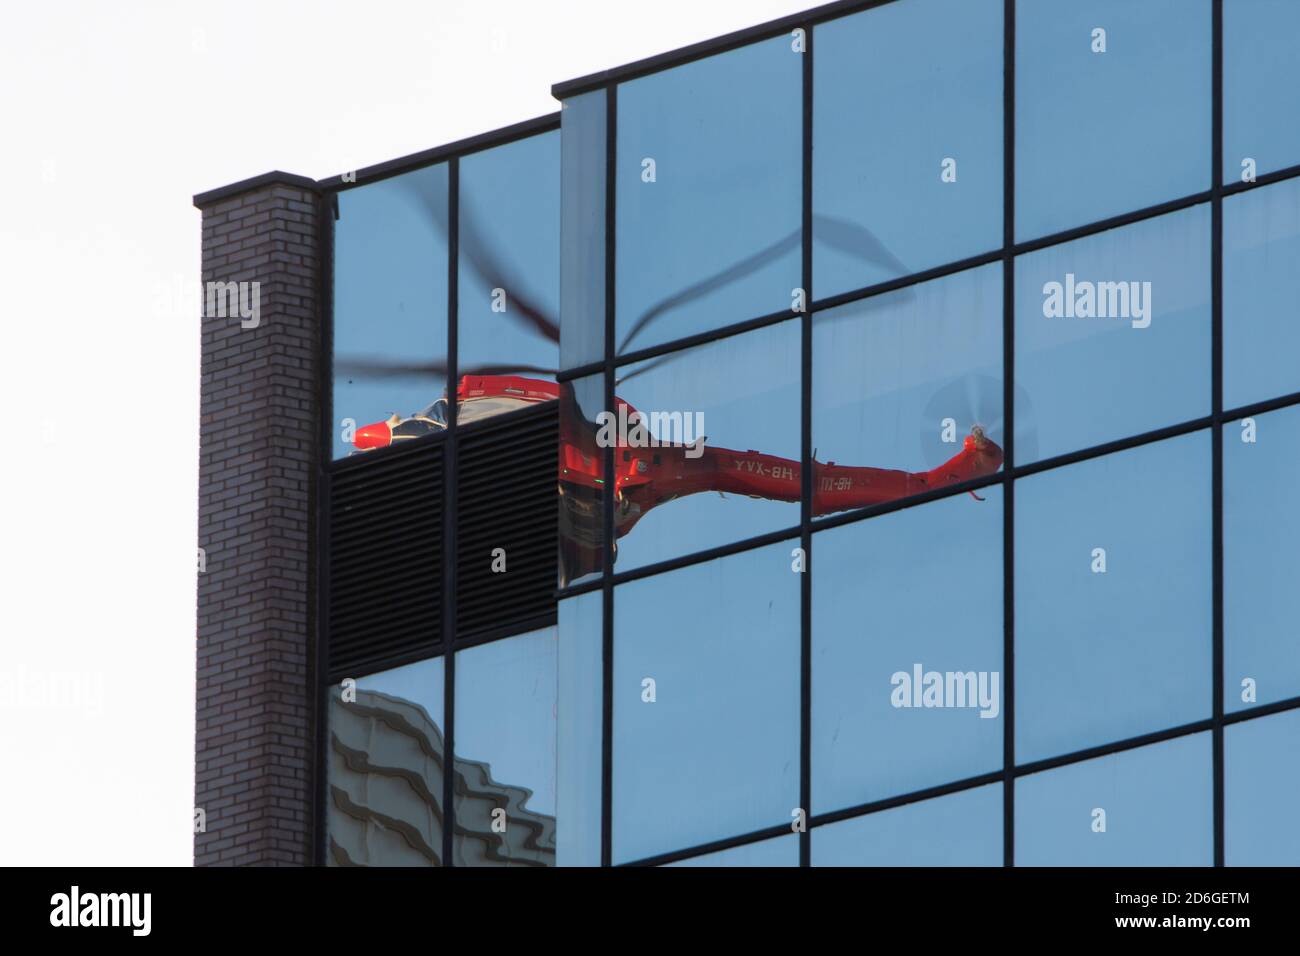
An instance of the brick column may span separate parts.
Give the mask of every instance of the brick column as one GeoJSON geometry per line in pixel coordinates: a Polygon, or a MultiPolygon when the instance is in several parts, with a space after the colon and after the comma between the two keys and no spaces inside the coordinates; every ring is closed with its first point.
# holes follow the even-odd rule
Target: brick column
{"type": "Polygon", "coordinates": [[[202,277],[205,293],[202,333],[201,423],[198,545],[203,549],[198,577],[195,807],[206,814],[206,831],[195,833],[195,865],[301,865],[313,863],[314,734],[315,494],[321,408],[318,385],[321,341],[319,198],[314,181],[277,171],[194,197],[202,213],[202,277]],[[213,310],[210,283],[233,283],[226,318],[218,314],[228,304],[220,290],[213,310]],[[257,306],[256,327],[234,305],[257,306]]]}

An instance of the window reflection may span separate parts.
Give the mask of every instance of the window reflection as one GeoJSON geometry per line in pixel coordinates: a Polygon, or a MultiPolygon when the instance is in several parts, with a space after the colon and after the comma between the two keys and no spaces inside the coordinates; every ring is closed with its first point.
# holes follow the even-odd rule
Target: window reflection
{"type": "Polygon", "coordinates": [[[561,138],[561,216],[560,239],[561,270],[560,281],[562,334],[560,338],[561,368],[568,369],[604,359],[605,287],[605,243],[606,95],[602,89],[566,100],[563,104],[561,138]]]}
{"type": "Polygon", "coordinates": [[[613,819],[613,862],[624,862],[791,822],[799,792],[799,576],[791,570],[791,543],[782,543],[619,586],[615,592],[613,819]]]}
{"type": "Polygon", "coordinates": [[[812,832],[812,866],[1001,866],[1003,861],[1003,786],[989,785],[817,827],[812,832]]]}
{"type": "Polygon", "coordinates": [[[338,193],[338,218],[334,225],[333,303],[333,459],[344,457],[356,449],[390,443],[389,429],[414,410],[427,407],[446,387],[447,334],[448,174],[444,163],[338,193]]]}
{"type": "MultiPolygon", "coordinates": [[[[815,509],[816,515],[880,503],[997,472],[1002,464],[1003,426],[1001,265],[994,264],[856,302],[814,315],[812,404],[813,442],[818,460],[815,509]]],[[[1017,408],[1021,420],[1032,420],[1026,409],[1017,408]]]]}
{"type": "Polygon", "coordinates": [[[813,154],[815,290],[819,299],[998,248],[1002,242],[1003,178],[1002,152],[1003,0],[914,0],[892,3],[815,27],[813,154]]]}
{"type": "Polygon", "coordinates": [[[1300,179],[1284,181],[1223,199],[1223,400],[1226,408],[1234,408],[1300,391],[1300,283],[1300,179]]]}
{"type": "MultiPolygon", "coordinates": [[[[334,457],[386,447],[442,432],[448,423],[447,340],[447,233],[450,224],[448,168],[440,164],[339,194],[340,211],[335,244],[335,414],[354,425],[335,436],[334,457]]],[[[554,380],[559,354],[559,132],[549,132],[469,155],[460,160],[457,263],[458,312],[456,418],[461,425],[557,399],[559,390],[554,380]]]]}
{"type": "Polygon", "coordinates": [[[601,862],[603,675],[603,642],[602,593],[595,591],[560,602],[558,613],[557,768],[557,866],[599,866],[601,862]]]}
{"type": "Polygon", "coordinates": [[[1002,492],[995,486],[981,492],[982,502],[962,495],[817,533],[813,542],[813,651],[812,751],[814,812],[821,813],[1001,769],[1003,744],[1002,492]],[[924,695],[924,683],[934,673],[944,682],[933,698],[924,695]]]}
{"type": "Polygon", "coordinates": [[[1018,480],[1015,487],[1016,759],[1020,764],[1209,717],[1212,635],[1210,435],[1203,431],[1052,470],[1018,480]]]}
{"type": "Polygon", "coordinates": [[[618,564],[620,571],[798,524],[800,494],[799,323],[793,320],[617,369],[616,395],[627,404],[627,414],[640,413],[645,425],[644,442],[631,423],[616,453],[618,564]]]}
{"type": "Polygon", "coordinates": [[[1279,866],[1294,867],[1300,865],[1300,816],[1296,812],[1296,795],[1300,790],[1300,710],[1247,720],[1224,728],[1224,764],[1225,864],[1229,866],[1279,866]]]}
{"type": "Polygon", "coordinates": [[[440,657],[357,679],[354,692],[335,685],[329,689],[328,823],[327,860],[331,866],[436,866],[442,863],[444,738],[442,731],[444,712],[444,663],[440,657]]]}
{"type": "Polygon", "coordinates": [[[559,131],[531,137],[464,157],[460,162],[457,365],[461,380],[459,422],[466,423],[530,404],[527,395],[543,390],[553,395],[553,379],[558,360],[559,322],[559,160],[559,131]]]}
{"type": "Polygon", "coordinates": [[[599,414],[604,405],[604,375],[598,374],[562,384],[560,392],[559,422],[560,432],[557,481],[559,498],[559,587],[575,584],[603,573],[604,522],[603,509],[605,481],[604,449],[597,443],[599,414]]]}
{"type": "Polygon", "coordinates": [[[1225,0],[1223,7],[1223,168],[1225,184],[1241,180],[1248,167],[1243,162],[1251,160],[1257,176],[1300,163],[1300,126],[1293,119],[1300,115],[1300,59],[1296,57],[1295,44],[1300,32],[1300,5],[1291,0],[1225,0]]]}
{"type": "Polygon", "coordinates": [[[708,329],[792,308],[792,290],[800,285],[802,56],[792,50],[790,36],[781,36],[621,84],[618,88],[617,158],[617,350],[620,355],[708,329]]]}
{"type": "Polygon", "coordinates": [[[1295,632],[1300,616],[1300,563],[1294,545],[1300,538],[1300,494],[1296,481],[1296,452],[1300,445],[1300,406],[1224,425],[1223,443],[1224,627],[1224,707],[1230,711],[1300,696],[1300,643],[1295,632]]]}
{"type": "Polygon", "coordinates": [[[1086,4],[1068,0],[1023,0],[1016,5],[1016,159],[1016,239],[1031,239],[1201,191],[1209,187],[1211,96],[1211,0],[1090,0],[1086,4]]]}
{"type": "Polygon", "coordinates": [[[556,747],[557,633],[553,627],[459,651],[456,656],[455,730],[456,772],[454,783],[455,826],[452,857],[457,866],[553,866],[556,859],[556,747]]]}
{"type": "Polygon", "coordinates": [[[1032,402],[1032,409],[1016,408],[1017,427],[1031,428],[1036,441],[1014,446],[1018,465],[1197,418],[1210,412],[1210,209],[1202,205],[1020,256],[1016,262],[1016,377],[1032,402]]]}
{"type": "Polygon", "coordinates": [[[1025,776],[1015,781],[1015,861],[1018,866],[1210,866],[1213,861],[1213,796],[1210,733],[1201,733],[1025,776]]]}

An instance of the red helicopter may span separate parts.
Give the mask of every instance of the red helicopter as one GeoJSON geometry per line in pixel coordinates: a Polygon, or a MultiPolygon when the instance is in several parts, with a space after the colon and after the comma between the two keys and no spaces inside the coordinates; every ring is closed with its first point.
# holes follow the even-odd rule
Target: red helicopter
{"type": "MultiPolygon", "coordinates": [[[[570,385],[511,375],[466,375],[457,383],[458,419],[461,423],[547,401],[561,400],[558,487],[561,503],[560,531],[564,579],[568,581],[601,568],[602,504],[604,490],[603,457],[596,426],[579,411],[570,385]]],[[[615,536],[622,537],[651,509],[666,502],[697,493],[717,492],[790,502],[801,498],[801,462],[757,452],[679,443],[633,444],[624,436],[614,443],[615,536]]],[[[1003,463],[1002,450],[977,424],[965,438],[959,453],[925,473],[814,462],[813,516],[875,505],[996,473],[1003,463]]],[[[353,445],[360,450],[384,447],[438,431],[446,427],[446,400],[442,399],[410,417],[395,416],[356,429],[353,445]]],[[[621,399],[616,399],[617,414],[631,423],[639,420],[640,413],[621,399]]]]}
{"type": "MultiPolygon", "coordinates": [[[[596,424],[579,408],[571,385],[508,373],[556,374],[552,369],[505,364],[468,370],[456,383],[457,421],[463,423],[544,402],[561,401],[558,489],[562,504],[560,516],[562,582],[569,582],[602,567],[603,453],[596,424]]],[[[615,537],[626,535],[649,510],[674,499],[707,491],[789,502],[801,500],[801,462],[753,451],[655,441],[650,447],[620,436],[614,443],[615,537]]],[[[924,473],[813,462],[813,516],[875,505],[993,474],[1003,465],[1003,449],[976,423],[965,438],[960,452],[924,473]]],[[[380,448],[440,431],[447,425],[447,401],[444,396],[412,416],[397,415],[356,429],[352,443],[359,452],[380,448]]],[[[798,243],[796,232],[720,274],[669,297],[637,319],[620,347],[620,352],[655,317],[673,307],[753,271],[798,243]]],[[[906,271],[867,229],[825,217],[818,217],[819,239],[906,271]]],[[[504,273],[472,225],[472,216],[462,207],[460,249],[467,262],[492,287],[505,286],[504,273]]],[[[444,364],[411,365],[355,358],[336,361],[336,370],[350,375],[373,376],[419,373],[446,375],[444,364]]],[[[517,291],[512,299],[516,317],[546,338],[558,344],[560,327],[543,311],[517,291]]],[[[632,423],[641,413],[616,397],[614,413],[632,423]]],[[[439,207],[429,204],[435,222],[445,230],[447,221],[439,207]]],[[[972,398],[945,395],[945,408],[972,398]]],[[[413,197],[428,205],[428,197],[417,192],[413,197]]]]}

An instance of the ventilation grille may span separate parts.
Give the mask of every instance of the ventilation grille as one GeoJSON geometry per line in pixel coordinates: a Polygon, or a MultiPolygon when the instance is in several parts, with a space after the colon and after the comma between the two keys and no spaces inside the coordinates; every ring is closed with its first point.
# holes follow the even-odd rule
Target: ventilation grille
{"type": "Polygon", "coordinates": [[[496,631],[517,631],[553,623],[556,607],[554,596],[557,577],[557,516],[556,472],[558,456],[558,403],[551,402],[523,414],[462,433],[458,443],[459,481],[457,492],[457,623],[458,639],[496,631]],[[493,551],[503,548],[506,572],[493,572],[493,551]]]}
{"type": "Polygon", "coordinates": [[[331,482],[328,570],[329,574],[329,668],[332,678],[361,675],[379,663],[423,656],[439,643],[441,629],[442,589],[443,443],[421,443],[338,469],[331,482]]]}

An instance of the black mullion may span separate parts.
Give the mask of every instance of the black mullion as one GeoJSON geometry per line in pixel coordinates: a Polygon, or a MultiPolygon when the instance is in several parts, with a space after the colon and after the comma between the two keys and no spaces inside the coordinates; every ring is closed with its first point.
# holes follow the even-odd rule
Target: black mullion
{"type": "MultiPolygon", "coordinates": [[[[602,632],[602,780],[601,811],[601,867],[612,866],[612,812],[613,714],[614,594],[612,582],[616,542],[614,521],[615,461],[614,446],[604,448],[603,469],[605,479],[602,516],[603,523],[602,632]]],[[[617,129],[617,84],[610,83],[606,90],[605,213],[604,407],[608,413],[615,412],[615,338],[616,330],[615,257],[617,129]]]]}
{"type": "Polygon", "coordinates": [[[811,568],[813,499],[815,477],[812,450],[812,386],[813,364],[812,314],[813,250],[812,214],[813,170],[813,26],[809,23],[803,27],[802,94],[802,216],[801,222],[803,311],[801,317],[801,506],[800,539],[803,561],[800,583],[800,803],[804,827],[799,837],[799,860],[802,867],[811,866],[811,782],[812,642],[812,591],[811,568]]]}
{"type": "MultiPolygon", "coordinates": [[[[1216,190],[1206,190],[1058,232],[1013,244],[1013,253],[1018,256],[1148,220],[1213,201],[1216,190]]],[[[902,289],[1003,260],[1003,249],[996,249],[913,273],[836,294],[823,300],[811,300],[808,305],[810,311],[816,313],[902,289]]],[[[790,313],[784,310],[739,321],[626,353],[617,357],[616,365],[623,366],[774,325],[791,318],[790,313]]],[[[1300,177],[1300,164],[1260,176],[1254,182],[1229,184],[1217,190],[1220,196],[1228,196],[1300,177]]],[[[559,382],[571,381],[602,370],[605,363],[601,360],[561,371],[556,375],[559,382]]]]}
{"type": "MultiPolygon", "coordinates": [[[[1167,728],[1034,761],[1015,767],[1013,774],[1016,779],[1136,750],[1156,744],[1213,731],[1214,720],[1207,718],[1190,723],[1167,728]]],[[[810,816],[810,829],[878,813],[998,783],[1004,779],[1004,771],[995,770],[984,773],[810,816]]],[[[660,865],[778,837],[789,832],[784,823],[754,831],[631,861],[621,866],[660,865]]],[[[1230,724],[1300,710],[1300,696],[1224,715],[1224,724],[1230,724]]]]}
{"type": "Polygon", "coordinates": [[[1212,0],[1212,55],[1211,262],[1212,413],[1215,420],[1212,430],[1212,678],[1213,839],[1214,866],[1222,867],[1225,861],[1224,767],[1224,690],[1223,441],[1222,408],[1223,324],[1223,183],[1223,0],[1212,0]]]}
{"type": "Polygon", "coordinates": [[[1015,730],[1014,656],[1015,648],[1014,605],[1015,465],[1014,449],[1015,345],[1014,327],[1015,201],[1015,0],[1004,0],[1003,156],[1004,160],[1003,287],[1003,370],[1004,377],[1003,440],[1003,594],[1004,616],[1003,654],[1003,866],[1014,866],[1015,730]]]}
{"type": "Polygon", "coordinates": [[[448,272],[447,333],[447,436],[444,446],[443,477],[443,546],[442,550],[444,693],[443,814],[442,865],[451,867],[454,836],[454,701],[455,640],[457,611],[456,588],[458,466],[457,462],[458,376],[457,350],[458,284],[459,159],[453,156],[448,162],[448,272]]]}

